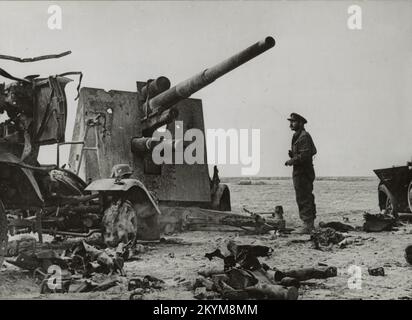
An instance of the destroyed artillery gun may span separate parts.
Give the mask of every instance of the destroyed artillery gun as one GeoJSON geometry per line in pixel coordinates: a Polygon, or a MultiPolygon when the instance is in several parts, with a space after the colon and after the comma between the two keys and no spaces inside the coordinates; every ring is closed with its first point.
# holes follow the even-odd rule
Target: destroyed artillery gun
{"type": "Polygon", "coordinates": [[[145,82],[137,82],[137,92],[109,91],[84,87],[79,92],[79,99],[72,142],[65,141],[67,109],[65,86],[70,80],[65,76],[79,72],[41,78],[35,75],[17,79],[0,68],[0,75],[14,81],[7,86],[0,86],[0,112],[6,112],[8,119],[0,124],[0,260],[4,256],[7,244],[7,230],[25,230],[37,231],[41,242],[42,232],[72,236],[88,236],[95,232],[102,232],[107,243],[129,242],[138,239],[158,239],[161,231],[169,225],[168,220],[174,214],[166,215],[159,225],[160,212],[178,206],[186,207],[195,206],[220,210],[230,210],[230,193],[228,187],[220,183],[216,168],[212,180],[209,176],[205,143],[203,163],[155,164],[150,154],[153,148],[161,143],[169,145],[176,155],[178,145],[185,147],[176,137],[178,129],[184,133],[193,128],[204,130],[202,103],[200,99],[188,99],[191,95],[227,73],[273,47],[275,43],[274,38],[268,37],[230,58],[171,88],[169,79],[162,77],[145,82]],[[57,144],[56,165],[43,166],[37,162],[40,145],[57,144]],[[69,170],[60,167],[59,147],[70,143],[69,170]],[[164,125],[172,134],[172,139],[157,140],[155,132],[164,125]],[[174,124],[180,120],[183,128],[174,124]]]}

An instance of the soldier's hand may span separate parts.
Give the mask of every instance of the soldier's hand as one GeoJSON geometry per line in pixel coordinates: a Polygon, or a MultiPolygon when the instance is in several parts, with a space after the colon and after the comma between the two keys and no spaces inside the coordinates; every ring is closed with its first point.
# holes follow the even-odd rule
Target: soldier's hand
{"type": "Polygon", "coordinates": [[[293,161],[290,159],[291,160],[287,160],[285,163],[285,166],[292,166],[293,165],[293,161]]]}
{"type": "Polygon", "coordinates": [[[293,154],[291,150],[290,151],[289,149],[288,154],[291,159],[293,156],[293,154]]]}

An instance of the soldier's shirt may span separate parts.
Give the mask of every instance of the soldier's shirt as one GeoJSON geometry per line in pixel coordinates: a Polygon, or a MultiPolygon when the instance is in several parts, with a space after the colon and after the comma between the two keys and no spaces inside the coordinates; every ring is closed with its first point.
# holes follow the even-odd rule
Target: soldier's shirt
{"type": "Polygon", "coordinates": [[[317,152],[314,142],[310,135],[305,129],[299,132],[295,132],[292,139],[292,148],[291,146],[292,154],[292,158],[291,158],[294,169],[303,168],[301,169],[313,167],[313,157],[317,152]]]}

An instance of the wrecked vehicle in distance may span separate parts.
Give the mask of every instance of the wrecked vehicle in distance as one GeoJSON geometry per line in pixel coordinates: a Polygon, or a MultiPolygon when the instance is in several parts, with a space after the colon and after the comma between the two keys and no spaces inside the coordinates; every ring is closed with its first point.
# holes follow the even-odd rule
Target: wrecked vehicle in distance
{"type": "Polygon", "coordinates": [[[398,218],[398,213],[412,213],[412,162],[408,162],[406,166],[396,166],[389,168],[379,169],[373,170],[380,180],[378,188],[379,209],[386,211],[384,212],[398,218]]]}

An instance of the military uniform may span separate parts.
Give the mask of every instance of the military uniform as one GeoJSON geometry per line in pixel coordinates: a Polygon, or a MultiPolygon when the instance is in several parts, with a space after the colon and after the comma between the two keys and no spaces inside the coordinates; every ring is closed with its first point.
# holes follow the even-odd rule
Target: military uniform
{"type": "Polygon", "coordinates": [[[300,131],[294,133],[292,140],[292,145],[290,155],[290,161],[293,166],[293,181],[300,218],[305,222],[312,222],[316,217],[316,211],[315,198],[313,194],[313,183],[315,179],[315,173],[313,165],[313,157],[317,152],[315,145],[309,133],[303,129],[300,131]]]}

